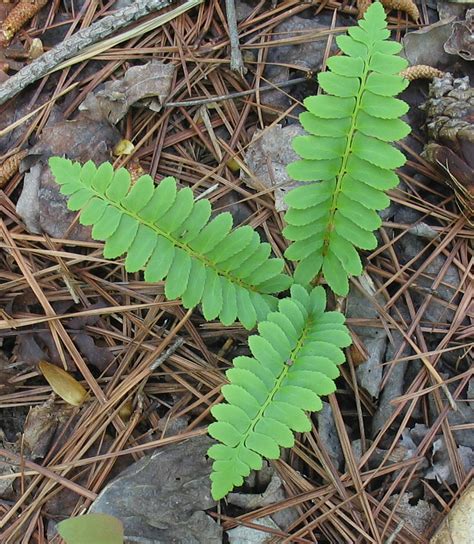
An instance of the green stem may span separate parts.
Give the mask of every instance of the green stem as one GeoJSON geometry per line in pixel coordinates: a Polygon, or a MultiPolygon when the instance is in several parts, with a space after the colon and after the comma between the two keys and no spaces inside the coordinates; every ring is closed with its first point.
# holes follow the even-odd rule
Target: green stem
{"type": "Polygon", "coordinates": [[[336,178],[336,186],[332,198],[327,229],[324,235],[323,249],[322,252],[324,258],[327,254],[327,251],[329,247],[329,241],[330,235],[334,227],[334,217],[338,207],[338,200],[341,189],[343,176],[347,173],[347,162],[351,152],[353,141],[356,131],[356,123],[357,117],[360,107],[361,100],[365,90],[366,81],[369,74],[369,67],[371,55],[371,51],[368,51],[367,59],[364,65],[364,71],[361,78],[361,82],[354,109],[351,119],[351,124],[340,170],[336,178]]]}
{"type": "Polygon", "coordinates": [[[101,199],[109,205],[111,205],[118,209],[123,213],[135,219],[140,224],[146,225],[157,233],[157,235],[165,238],[175,246],[183,250],[192,256],[191,257],[202,262],[206,268],[212,268],[218,275],[226,277],[230,281],[250,291],[258,292],[256,288],[231,274],[218,268],[217,266],[202,255],[193,250],[186,244],[177,240],[170,234],[162,230],[153,223],[148,222],[137,215],[131,212],[119,204],[108,200],[105,196],[97,192],[93,187],[89,186],[86,188],[93,192],[95,196],[101,199]]]}
{"type": "Polygon", "coordinates": [[[287,376],[303,345],[309,331],[313,325],[313,321],[309,318],[295,347],[291,353],[287,362],[284,363],[280,374],[276,380],[275,385],[269,393],[266,400],[254,418],[240,441],[235,447],[237,452],[239,447],[245,445],[246,440],[254,429],[256,425],[263,417],[266,410],[274,398],[275,394],[279,391],[281,384],[287,376]]]}

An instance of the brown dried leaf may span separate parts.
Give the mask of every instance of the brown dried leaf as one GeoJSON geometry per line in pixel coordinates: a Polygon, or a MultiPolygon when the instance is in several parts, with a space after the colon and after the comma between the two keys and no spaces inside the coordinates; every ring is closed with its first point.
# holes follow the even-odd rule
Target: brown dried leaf
{"type": "Polygon", "coordinates": [[[50,399],[41,405],[32,407],[29,412],[25,421],[22,440],[22,444],[31,459],[44,458],[55,435],[59,424],[65,422],[70,415],[72,408],[68,407],[58,408],[53,399],[50,399]]]}
{"type": "Polygon", "coordinates": [[[87,115],[95,119],[106,119],[114,124],[124,117],[132,105],[147,98],[153,100],[147,101],[147,106],[154,111],[159,111],[170,91],[175,67],[171,64],[166,64],[160,61],[152,61],[144,65],[133,67],[127,70],[123,79],[105,83],[102,89],[88,94],[86,98],[79,108],[82,111],[87,112],[87,115]]]}
{"type": "Polygon", "coordinates": [[[466,21],[455,21],[452,25],[452,31],[450,36],[444,45],[444,50],[450,54],[456,54],[464,59],[469,61],[474,59],[474,43],[473,39],[474,27],[474,9],[471,9],[466,12],[466,21]]]}

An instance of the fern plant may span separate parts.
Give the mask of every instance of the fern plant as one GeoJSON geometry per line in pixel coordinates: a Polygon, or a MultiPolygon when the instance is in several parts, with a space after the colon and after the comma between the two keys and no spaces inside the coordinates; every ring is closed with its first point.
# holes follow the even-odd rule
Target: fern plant
{"type": "Polygon", "coordinates": [[[410,131],[410,126],[398,118],[409,110],[406,103],[393,97],[407,87],[408,81],[397,74],[407,66],[406,61],[397,55],[401,48],[400,44],[389,40],[385,13],[381,3],[377,2],[371,5],[358,25],[350,28],[347,34],[335,38],[344,55],[329,58],[327,64],[330,71],[318,74],[318,83],[326,94],[306,98],[304,102],[307,111],[300,115],[302,127],[310,134],[293,138],[293,148],[302,159],[288,165],[288,173],[296,180],[311,183],[294,189],[285,197],[289,208],[285,215],[286,227],[282,233],[293,242],[284,254],[288,259],[298,261],[294,276],[296,282],[306,284],[322,272],[331,289],[339,295],[347,295],[349,286],[348,276],[362,274],[362,265],[357,248],[371,250],[378,244],[373,232],[381,226],[381,220],[377,212],[388,206],[390,201],[385,191],[398,185],[398,179],[393,170],[405,163],[405,156],[390,143],[405,137],[410,131]]]}
{"type": "Polygon", "coordinates": [[[91,161],[82,166],[59,157],[50,158],[50,166],[71,210],[81,210],[80,222],[91,226],[94,239],[105,241],[104,256],[111,259],[126,254],[125,267],[130,272],[144,269],[147,282],[165,281],[165,296],[171,299],[181,297],[183,305],[189,309],[200,303],[206,320],[218,318],[226,325],[237,319],[249,330],[258,322],[258,334],[248,338],[252,357],[237,357],[227,375],[229,382],[221,388],[226,401],[211,408],[216,421],[209,426],[209,433],[220,442],[209,449],[209,456],[213,458],[212,493],[215,499],[222,498],[254,469],[260,469],[263,457],[277,459],[281,448],[294,445],[294,432],[310,431],[312,423],[306,413],[321,409],[320,395],[332,394],[344,356],[342,349],[351,343],[341,312],[326,312],[325,290],[321,287],[307,287],[321,272],[332,290],[341,296],[348,293],[348,277],[362,273],[362,266],[357,249],[373,249],[377,243],[373,232],[382,224],[378,212],[390,203],[385,191],[396,186],[399,180],[393,170],[403,164],[406,158],[390,144],[408,134],[409,126],[399,119],[409,107],[395,97],[408,83],[396,74],[407,65],[398,55],[400,44],[390,41],[383,8],[378,1],[370,6],[361,22],[336,40],[344,55],[328,59],[329,71],[318,75],[319,84],[326,94],[307,98],[300,120],[308,135],[295,138],[292,145],[302,159],[287,167],[293,178],[309,183],[288,192],[285,235],[292,242],[284,256],[298,262],[293,279],[282,273],[283,260],[270,257],[271,248],[248,226],[232,229],[232,216],[227,212],[212,218],[209,200],[195,200],[189,188],[178,190],[174,178],[165,178],[156,188],[150,176],[143,176],[132,186],[126,169],[114,170],[108,162],[96,167],[91,161]],[[291,296],[278,300],[275,295],[291,287],[291,296]]]}
{"type": "Polygon", "coordinates": [[[338,367],[345,359],[342,348],[351,344],[351,338],[344,324],[344,316],[339,312],[325,312],[326,298],[324,289],[320,286],[314,288],[309,292],[301,285],[292,285],[290,297],[279,300],[278,311],[269,313],[266,319],[258,324],[259,335],[250,336],[248,343],[253,357],[240,356],[234,359],[232,368],[225,373],[230,383],[223,386],[222,393],[227,402],[215,406],[210,410],[217,421],[208,427],[208,433],[222,443],[211,446],[207,454],[214,459],[212,475],[212,494],[215,499],[223,498],[233,487],[242,485],[244,477],[248,476],[251,470],[261,468],[262,458],[279,459],[280,447],[287,448],[294,445],[293,432],[311,431],[311,423],[304,411],[319,411],[322,407],[320,397],[334,392],[336,388],[334,381],[339,375],[338,367]]]}
{"type": "Polygon", "coordinates": [[[90,161],[83,165],[61,157],[51,157],[49,164],[57,182],[61,185],[61,193],[68,196],[68,208],[74,211],[81,210],[80,221],[82,225],[92,225],[92,235],[95,240],[105,241],[104,254],[105,258],[116,258],[126,253],[125,267],[130,273],[144,268],[146,281],[157,282],[165,279],[165,295],[169,300],[181,297],[184,307],[192,308],[201,303],[205,320],[212,320],[218,317],[223,324],[229,325],[237,319],[248,329],[253,328],[257,320],[261,320],[278,304],[274,294],[286,290],[293,280],[283,273],[283,259],[269,258],[271,247],[268,243],[261,243],[258,233],[248,226],[232,229],[233,220],[230,212],[222,213],[211,219],[211,203],[205,199],[196,201],[190,188],[178,189],[174,177],[164,178],[157,187],[149,175],[141,176],[132,186],[129,172],[124,167],[115,171],[110,163],[106,162],[97,167],[90,161]]]}

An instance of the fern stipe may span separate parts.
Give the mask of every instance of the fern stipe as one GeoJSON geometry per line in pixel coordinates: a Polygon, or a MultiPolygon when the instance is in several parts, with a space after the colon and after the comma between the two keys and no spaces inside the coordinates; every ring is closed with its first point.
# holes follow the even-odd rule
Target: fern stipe
{"type": "Polygon", "coordinates": [[[279,459],[281,448],[293,447],[295,432],[311,431],[311,422],[305,412],[321,410],[322,406],[320,397],[334,392],[336,388],[334,381],[339,375],[338,367],[345,359],[342,348],[350,345],[351,339],[344,322],[344,315],[338,312],[325,312],[326,296],[323,287],[319,286],[309,291],[299,285],[292,285],[290,297],[281,299],[278,304],[278,311],[269,313],[266,319],[258,324],[259,334],[249,337],[249,345],[253,357],[240,356],[234,359],[232,368],[225,373],[230,382],[221,389],[227,402],[216,405],[211,410],[216,421],[209,426],[208,433],[220,442],[209,449],[208,454],[214,461],[211,477],[213,497],[217,500],[223,497],[235,487],[242,485],[245,477],[262,466],[262,458],[279,459]]]}
{"type": "Polygon", "coordinates": [[[301,114],[300,122],[309,135],[294,137],[293,148],[302,159],[288,165],[288,173],[296,180],[310,183],[290,191],[285,198],[289,208],[285,215],[286,227],[282,233],[293,242],[284,255],[289,259],[298,262],[294,276],[296,283],[307,284],[321,272],[331,288],[337,295],[347,295],[349,287],[348,277],[362,274],[362,265],[357,248],[368,250],[376,248],[377,241],[373,233],[382,223],[377,211],[385,208],[391,203],[385,192],[398,184],[398,179],[393,170],[403,165],[406,157],[390,143],[405,137],[410,131],[410,126],[398,118],[409,110],[406,103],[394,97],[407,87],[409,81],[398,75],[408,63],[398,55],[401,44],[389,40],[385,13],[381,2],[374,2],[357,24],[335,40],[344,55],[330,57],[327,63],[329,71],[317,75],[319,84],[326,94],[306,98],[304,102],[307,111],[301,114]]]}
{"type": "Polygon", "coordinates": [[[237,319],[248,329],[253,328],[258,320],[262,320],[277,304],[275,294],[288,289],[292,282],[290,277],[282,273],[284,263],[282,259],[270,258],[271,246],[260,241],[259,235],[248,225],[232,230],[233,222],[230,212],[222,213],[211,219],[211,203],[205,199],[195,200],[190,187],[178,190],[174,177],[164,178],[157,187],[149,175],[141,176],[132,186],[130,175],[124,167],[116,170],[107,162],[97,167],[91,160],[83,165],[64,158],[52,157],[48,162],[62,193],[68,196],[68,208],[74,211],[80,210],[80,224],[92,226],[93,239],[105,241],[104,254],[105,258],[117,258],[126,253],[125,268],[130,272],[145,270],[145,281],[154,282],[165,280],[165,295],[169,300],[181,297],[184,307],[192,308],[201,303],[205,320],[219,318],[223,324],[229,325],[237,319]]]}

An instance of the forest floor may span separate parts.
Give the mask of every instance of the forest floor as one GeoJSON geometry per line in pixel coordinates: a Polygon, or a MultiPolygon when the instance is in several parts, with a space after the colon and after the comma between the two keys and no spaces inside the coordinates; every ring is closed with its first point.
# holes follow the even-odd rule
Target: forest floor
{"type": "MultiPolygon", "coordinates": [[[[118,479],[116,515],[128,520],[127,534],[139,542],[428,543],[440,524],[467,489],[472,475],[474,445],[472,359],[474,336],[472,225],[444,174],[421,155],[428,138],[425,126],[430,79],[413,81],[402,96],[412,107],[407,117],[413,133],[399,144],[408,159],[384,216],[377,250],[363,253],[364,275],[352,279],[349,297],[336,303],[345,311],[354,342],[337,383],[337,392],[326,399],[323,411],[313,416],[313,431],[298,436],[297,444],[218,506],[209,497],[206,427],[234,356],[245,354],[248,332],[241,326],[206,322],[198,310],[187,312],[178,301],[166,301],[162,283],[146,284],[141,273],[126,274],[123,260],[104,260],[101,249],[48,183],[45,164],[49,156],[65,154],[83,162],[108,160],[159,180],[169,175],[212,202],[214,210],[232,212],[235,225],[252,225],[272,246],[274,254],[281,257],[288,243],[282,235],[285,191],[291,183],[283,167],[295,157],[289,142],[298,131],[303,98],[317,91],[315,76],[337,50],[334,37],[358,21],[355,2],[286,0],[237,3],[237,22],[245,74],[230,70],[230,44],[225,2],[190,0],[177,12],[175,3],[126,27],[127,31],[167,13],[160,25],[132,32],[113,45],[105,37],[0,106],[0,259],[0,543],[61,543],[55,523],[85,512],[109,483],[126,469],[126,478],[118,479]],[[62,395],[54,394],[38,364],[43,361],[64,368],[88,390],[89,398],[79,406],[70,405],[77,390],[62,382],[62,395]],[[154,452],[160,452],[144,482],[133,464],[154,452]],[[16,156],[12,175],[5,175],[7,159],[16,156]],[[142,70],[129,69],[154,61],[142,70]]],[[[46,4],[0,51],[0,91],[41,53],[61,44],[69,35],[134,2],[89,0],[52,1],[46,4]]],[[[460,55],[445,53],[443,46],[452,31],[452,12],[462,22],[465,14],[451,4],[421,1],[418,24],[401,11],[390,11],[389,22],[394,40],[405,39],[406,54],[412,64],[428,64],[459,77],[471,75],[472,68],[460,55]]],[[[1,22],[18,2],[0,4],[1,22]]],[[[453,152],[464,149],[458,140],[453,152]]]]}

